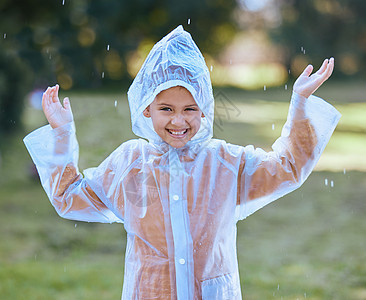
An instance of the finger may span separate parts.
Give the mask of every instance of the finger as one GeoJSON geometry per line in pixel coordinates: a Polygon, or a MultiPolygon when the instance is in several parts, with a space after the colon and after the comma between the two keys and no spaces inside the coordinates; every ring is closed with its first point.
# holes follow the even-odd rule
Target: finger
{"type": "Polygon", "coordinates": [[[65,97],[63,101],[63,105],[66,110],[71,111],[71,107],[69,98],[67,97],[65,97]]]}
{"type": "Polygon", "coordinates": [[[49,96],[51,89],[49,86],[43,94],[44,97],[49,97],[49,96]]]}
{"type": "Polygon", "coordinates": [[[323,82],[328,79],[331,75],[333,71],[334,65],[334,58],[330,58],[332,59],[329,59],[329,62],[326,69],[323,73],[322,75],[321,73],[321,78],[323,82]]]}
{"type": "Polygon", "coordinates": [[[58,91],[57,86],[53,86],[55,87],[52,87],[51,98],[52,102],[55,103],[59,102],[58,95],[58,91]]]}
{"type": "Polygon", "coordinates": [[[334,59],[333,57],[329,59],[328,69],[327,70],[327,74],[328,78],[330,77],[334,69],[334,59]]]}
{"type": "Polygon", "coordinates": [[[44,91],[43,95],[43,99],[44,98],[49,95],[49,93],[50,87],[49,87],[44,91]]]}
{"type": "Polygon", "coordinates": [[[49,86],[43,94],[42,99],[42,105],[43,107],[47,105],[48,105],[49,99],[50,88],[49,86]]]}
{"type": "Polygon", "coordinates": [[[304,76],[309,77],[313,70],[313,66],[312,65],[308,65],[304,70],[300,76],[304,76]]]}
{"type": "Polygon", "coordinates": [[[320,75],[324,73],[326,71],[329,64],[328,63],[328,59],[325,59],[322,64],[318,71],[316,73],[320,75]]]}
{"type": "Polygon", "coordinates": [[[48,93],[47,103],[49,106],[52,102],[53,92],[53,88],[51,87],[48,93]]]}
{"type": "Polygon", "coordinates": [[[54,88],[54,96],[53,101],[55,102],[59,102],[58,91],[59,93],[59,86],[57,83],[54,88]]]}

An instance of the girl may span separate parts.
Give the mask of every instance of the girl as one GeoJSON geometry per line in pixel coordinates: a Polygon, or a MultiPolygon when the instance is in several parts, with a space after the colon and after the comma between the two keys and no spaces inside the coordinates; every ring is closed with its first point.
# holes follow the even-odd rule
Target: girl
{"type": "Polygon", "coordinates": [[[212,138],[214,103],[209,73],[203,57],[190,35],[180,26],[154,45],[128,92],[133,132],[144,139],[131,140],[121,144],[99,167],[85,170],[83,176],[78,169],[78,148],[70,103],[66,97],[62,106],[58,98],[58,85],[47,89],[43,97],[43,109],[49,124],[29,134],[24,141],[37,167],[44,188],[51,202],[61,217],[70,219],[97,222],[122,222],[127,232],[127,243],[123,292],[121,299],[241,299],[241,294],[236,251],[236,222],[245,218],[260,208],[299,187],[309,175],[317,162],[341,116],[332,106],[311,94],[332,74],[334,58],[325,60],[320,69],[311,75],[313,68],[309,65],[295,82],[287,120],[280,137],[272,146],[273,151],[267,153],[252,146],[243,147],[212,138]]]}

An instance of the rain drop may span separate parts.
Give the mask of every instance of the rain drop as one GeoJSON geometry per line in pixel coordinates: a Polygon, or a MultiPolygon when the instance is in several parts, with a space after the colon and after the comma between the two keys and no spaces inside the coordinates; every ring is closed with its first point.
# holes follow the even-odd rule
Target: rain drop
{"type": "Polygon", "coordinates": [[[272,130],[276,129],[275,128],[275,124],[273,122],[272,126],[272,130]]]}
{"type": "Polygon", "coordinates": [[[328,179],[326,177],[325,181],[325,185],[328,186],[328,179]]]}
{"type": "Polygon", "coordinates": [[[104,77],[104,73],[103,71],[101,76],[102,76],[103,79],[104,77]]]}
{"type": "Polygon", "coordinates": [[[6,33],[4,33],[3,37],[4,35],[4,39],[6,39],[6,33]]]}
{"type": "Polygon", "coordinates": [[[75,223],[75,229],[77,227],[77,223],[75,223]]]}
{"type": "Polygon", "coordinates": [[[334,182],[335,181],[331,180],[330,185],[332,187],[334,187],[334,182]]]}
{"type": "Polygon", "coordinates": [[[65,0],[63,0],[62,5],[65,5],[65,0]]]}
{"type": "Polygon", "coordinates": [[[302,48],[301,46],[301,52],[305,51],[304,50],[303,46],[302,48]]]}
{"type": "Polygon", "coordinates": [[[190,25],[190,21],[191,21],[189,17],[188,21],[188,25],[190,25]]]}
{"type": "Polygon", "coordinates": [[[213,66],[211,65],[210,70],[212,73],[213,69],[213,66]]]}
{"type": "Polygon", "coordinates": [[[114,105],[116,108],[117,106],[117,100],[115,100],[114,105]]]}
{"type": "Polygon", "coordinates": [[[266,91],[266,85],[264,85],[264,91],[266,91]]]}
{"type": "Polygon", "coordinates": [[[110,45],[107,45],[107,51],[109,51],[110,47],[110,45]]]}
{"type": "Polygon", "coordinates": [[[343,172],[343,174],[346,174],[346,169],[344,167],[343,172]]]}
{"type": "Polygon", "coordinates": [[[285,90],[289,89],[288,88],[287,84],[285,84],[285,90]]]}

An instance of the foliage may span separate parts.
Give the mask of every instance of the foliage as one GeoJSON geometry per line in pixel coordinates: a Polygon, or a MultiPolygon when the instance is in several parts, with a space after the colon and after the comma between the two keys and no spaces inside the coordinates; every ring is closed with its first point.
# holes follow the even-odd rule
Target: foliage
{"type": "Polygon", "coordinates": [[[320,66],[322,58],[334,56],[337,62],[337,66],[334,76],[349,76],[353,77],[366,75],[366,2],[362,0],[313,0],[309,1],[293,0],[282,0],[280,7],[282,21],[280,25],[272,31],[272,36],[274,40],[282,45],[286,51],[286,63],[288,68],[296,71],[301,70],[306,63],[313,63],[320,66]],[[308,54],[312,57],[310,61],[308,54]]]}
{"type": "MultiPolygon", "coordinates": [[[[13,133],[20,121],[21,113],[23,110],[23,99],[26,93],[27,83],[27,70],[25,66],[21,64],[18,58],[11,54],[2,52],[0,48],[0,140],[4,141],[5,137],[13,133]]],[[[0,142],[0,149],[4,144],[0,142]]]]}
{"type": "Polygon", "coordinates": [[[2,42],[3,46],[14,51],[28,63],[37,75],[36,81],[43,77],[59,81],[64,89],[75,87],[86,87],[97,86],[112,80],[119,81],[130,78],[127,66],[127,60],[143,41],[156,41],[180,24],[184,25],[191,33],[203,51],[214,55],[234,33],[234,27],[232,17],[232,12],[236,6],[236,0],[223,1],[167,0],[154,1],[146,0],[129,1],[113,0],[106,1],[100,0],[89,1],[85,0],[33,1],[25,1],[6,1],[0,4],[1,13],[0,24],[1,29],[7,37],[2,42]]]}

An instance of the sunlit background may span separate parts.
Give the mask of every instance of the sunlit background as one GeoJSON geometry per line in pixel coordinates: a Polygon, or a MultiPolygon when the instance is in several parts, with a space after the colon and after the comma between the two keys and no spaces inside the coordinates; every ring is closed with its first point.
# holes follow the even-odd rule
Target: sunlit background
{"type": "MultiPolygon", "coordinates": [[[[231,87],[246,90],[267,90],[271,88],[291,89],[293,81],[309,62],[318,68],[323,59],[333,56],[337,59],[332,81],[342,82],[349,87],[348,83],[362,83],[366,77],[366,28],[364,15],[366,11],[365,3],[360,0],[318,0],[314,1],[286,0],[272,0],[256,1],[252,0],[174,1],[123,1],[117,0],[101,1],[71,0],[37,1],[2,1],[0,5],[0,124],[1,150],[4,140],[23,126],[24,108],[29,104],[39,108],[41,93],[49,85],[59,83],[62,91],[106,89],[114,88],[125,92],[154,43],[181,23],[192,35],[205,56],[214,87],[231,87]]],[[[362,91],[351,89],[347,99],[329,99],[334,101],[363,102],[364,98],[362,91]]],[[[362,170],[366,169],[366,164],[361,164],[362,170]]]]}
{"type": "Polygon", "coordinates": [[[123,141],[133,138],[126,92],[154,43],[181,24],[190,33],[203,53],[210,72],[215,94],[215,137],[240,145],[253,144],[268,150],[278,136],[285,121],[293,82],[309,62],[317,69],[325,58],[335,57],[336,64],[332,78],[315,93],[333,104],[343,116],[313,175],[300,191],[257,213],[241,224],[238,233],[239,254],[244,299],[366,299],[366,272],[365,239],[366,227],[364,223],[366,182],[366,0],[207,0],[163,1],[141,0],[132,1],[122,0],[1,0],[0,6],[0,294],[9,299],[113,299],[120,297],[125,239],[120,240],[122,228],[62,220],[55,214],[39,184],[36,171],[21,140],[26,134],[47,123],[41,111],[41,96],[47,86],[60,83],[61,97],[70,96],[80,145],[80,169],[96,166],[123,141]]]}

